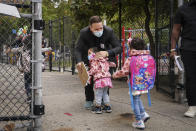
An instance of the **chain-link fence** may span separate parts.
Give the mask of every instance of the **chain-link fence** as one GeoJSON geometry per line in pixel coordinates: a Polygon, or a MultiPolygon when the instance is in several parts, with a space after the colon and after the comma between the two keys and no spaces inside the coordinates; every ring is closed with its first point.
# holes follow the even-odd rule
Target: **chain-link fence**
{"type": "Polygon", "coordinates": [[[72,28],[72,22],[70,18],[68,17],[64,17],[59,19],[53,20],[49,20],[51,21],[46,22],[46,26],[44,32],[44,38],[47,42],[48,43],[44,45],[52,48],[52,51],[44,53],[43,55],[45,56],[45,69],[47,69],[51,71],[69,71],[74,70],[74,62],[73,57],[74,45],[76,37],[76,33],[72,28]]]}
{"type": "MultiPolygon", "coordinates": [[[[38,49],[36,44],[34,44],[36,39],[35,35],[38,31],[34,32],[33,25],[39,30],[36,24],[37,20],[34,24],[34,17],[37,15],[31,15],[32,9],[41,5],[41,3],[34,3],[34,7],[31,1],[12,1],[8,3],[5,1],[1,3],[1,9],[4,9],[5,13],[1,13],[4,11],[0,11],[0,52],[0,131],[8,131],[17,129],[21,131],[26,129],[30,130],[36,127],[37,129],[42,128],[37,126],[42,123],[37,123],[33,120],[40,118],[39,115],[42,115],[44,111],[40,112],[40,110],[43,110],[43,105],[39,105],[37,100],[35,98],[34,92],[37,91],[36,86],[39,86],[36,79],[40,79],[40,75],[35,75],[39,72],[33,73],[37,68],[37,64],[36,64],[38,56],[36,56],[34,51],[38,49]],[[13,16],[18,13],[18,18],[13,16]],[[27,17],[21,17],[25,15],[27,17]],[[7,5],[11,4],[12,6],[7,5]]],[[[35,13],[39,10],[34,10],[35,13]]],[[[37,44],[39,44],[38,40],[37,44]]]]}
{"type": "MultiPolygon", "coordinates": [[[[141,28],[141,26],[135,26],[131,28],[125,29],[124,25],[122,28],[122,44],[123,50],[121,58],[122,58],[122,65],[124,64],[126,56],[127,56],[127,48],[129,48],[128,43],[128,39],[129,39],[136,38],[134,37],[140,38],[144,40],[146,44],[146,49],[149,49],[150,48],[150,44],[149,39],[148,37],[145,29],[141,28]]],[[[155,33],[155,29],[150,29],[151,32],[154,38],[155,33]]]]}
{"type": "MultiPolygon", "coordinates": [[[[1,23],[0,32],[0,53],[1,51],[0,58],[0,121],[17,121],[18,124],[27,125],[21,121],[27,120],[31,120],[30,116],[31,114],[31,88],[32,78],[31,74],[32,71],[30,67],[28,67],[28,71],[23,71],[19,69],[19,65],[22,66],[21,64],[28,64],[26,63],[22,63],[22,59],[28,59],[29,61],[32,54],[31,52],[32,48],[32,44],[29,38],[26,42],[24,38],[29,34],[31,27],[31,19],[23,18],[15,18],[10,16],[6,16],[1,14],[0,17],[0,25],[1,23]],[[27,58],[20,58],[26,54],[27,58]]],[[[0,127],[3,128],[4,126],[4,130],[10,126],[12,126],[5,122],[1,122],[0,127]]],[[[29,9],[20,8],[21,11],[29,11],[29,9]]],[[[14,126],[17,127],[15,122],[14,126]]]]}

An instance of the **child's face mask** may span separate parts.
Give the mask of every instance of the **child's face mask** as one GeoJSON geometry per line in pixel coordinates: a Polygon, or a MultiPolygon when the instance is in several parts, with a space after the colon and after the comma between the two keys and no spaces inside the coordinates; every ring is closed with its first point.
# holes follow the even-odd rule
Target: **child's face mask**
{"type": "Polygon", "coordinates": [[[88,56],[88,60],[91,60],[95,55],[95,53],[90,54],[88,56]]]}

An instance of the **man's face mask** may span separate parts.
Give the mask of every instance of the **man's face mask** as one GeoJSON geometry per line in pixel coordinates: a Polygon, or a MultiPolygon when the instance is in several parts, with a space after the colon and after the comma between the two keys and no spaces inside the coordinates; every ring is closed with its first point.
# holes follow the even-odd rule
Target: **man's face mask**
{"type": "Polygon", "coordinates": [[[94,36],[95,35],[97,37],[101,37],[103,34],[103,26],[102,22],[98,22],[100,23],[92,23],[94,24],[90,25],[90,29],[94,36]]]}
{"type": "Polygon", "coordinates": [[[97,37],[101,37],[103,33],[103,30],[99,31],[94,31],[93,34],[97,37]]]}

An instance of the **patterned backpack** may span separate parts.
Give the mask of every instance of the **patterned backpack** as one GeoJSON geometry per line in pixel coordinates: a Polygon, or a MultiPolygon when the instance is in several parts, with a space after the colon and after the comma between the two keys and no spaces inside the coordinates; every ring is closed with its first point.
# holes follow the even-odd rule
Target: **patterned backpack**
{"type": "Polygon", "coordinates": [[[134,107],[132,91],[148,91],[148,100],[149,106],[151,106],[150,91],[150,89],[152,89],[154,85],[156,73],[156,64],[154,58],[150,55],[140,55],[136,56],[132,56],[130,64],[130,70],[131,74],[129,76],[129,83],[128,81],[130,96],[131,102],[131,106],[134,111],[134,107]]]}
{"type": "Polygon", "coordinates": [[[139,55],[137,56],[132,56],[130,64],[130,73],[131,71],[130,78],[130,83],[133,91],[143,91],[152,89],[154,85],[156,73],[156,66],[154,58],[150,55],[139,55]]]}

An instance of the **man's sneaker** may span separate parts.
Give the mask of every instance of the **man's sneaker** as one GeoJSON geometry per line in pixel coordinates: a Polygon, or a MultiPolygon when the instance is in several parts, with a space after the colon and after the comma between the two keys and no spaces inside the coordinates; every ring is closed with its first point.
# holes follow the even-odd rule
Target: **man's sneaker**
{"type": "Polygon", "coordinates": [[[93,104],[93,102],[91,101],[86,101],[85,105],[83,106],[88,110],[90,110],[92,108],[93,104]]]}
{"type": "Polygon", "coordinates": [[[112,111],[111,106],[107,105],[104,105],[102,110],[107,113],[111,113],[112,111]]]}
{"type": "Polygon", "coordinates": [[[150,118],[149,114],[145,112],[144,113],[143,119],[142,117],[143,122],[147,122],[150,118]]]}
{"type": "Polygon", "coordinates": [[[145,126],[143,121],[141,120],[139,121],[133,122],[132,125],[134,128],[141,129],[141,130],[145,129],[145,126]]]}
{"type": "Polygon", "coordinates": [[[94,106],[92,109],[92,113],[101,114],[102,114],[102,111],[101,106],[94,106]]]}
{"type": "Polygon", "coordinates": [[[193,118],[196,114],[196,106],[190,106],[187,112],[184,113],[184,116],[193,118]]]}

